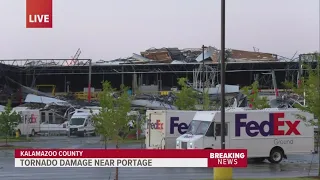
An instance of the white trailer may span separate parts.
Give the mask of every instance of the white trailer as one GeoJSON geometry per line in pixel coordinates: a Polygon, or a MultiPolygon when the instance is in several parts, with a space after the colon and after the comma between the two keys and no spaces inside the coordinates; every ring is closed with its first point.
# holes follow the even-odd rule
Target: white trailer
{"type": "Polygon", "coordinates": [[[16,129],[20,135],[26,135],[33,136],[36,134],[63,134],[65,135],[67,124],[67,120],[50,110],[34,109],[33,109],[26,107],[17,107],[13,108],[13,110],[21,115],[21,119],[19,123],[16,128],[16,129]]]}
{"type": "MultiPolygon", "coordinates": [[[[253,110],[237,108],[226,110],[225,118],[226,124],[225,135],[225,147],[228,149],[248,149],[248,158],[253,158],[257,161],[263,161],[267,159],[272,163],[280,163],[283,158],[287,158],[286,154],[311,153],[314,149],[314,127],[306,124],[303,120],[299,119],[297,115],[303,116],[308,120],[313,119],[313,115],[308,113],[303,112],[296,109],[277,109],[273,108],[260,110],[253,110]]],[[[179,137],[176,142],[176,149],[221,149],[221,116],[220,111],[198,111],[195,115],[186,134],[179,137]]]]}
{"type": "Polygon", "coordinates": [[[175,149],[176,142],[176,138],[185,133],[188,128],[188,124],[192,121],[194,114],[195,116],[196,111],[190,111],[168,110],[148,110],[146,113],[147,120],[145,134],[146,138],[145,139],[145,145],[147,149],[175,149]]]}

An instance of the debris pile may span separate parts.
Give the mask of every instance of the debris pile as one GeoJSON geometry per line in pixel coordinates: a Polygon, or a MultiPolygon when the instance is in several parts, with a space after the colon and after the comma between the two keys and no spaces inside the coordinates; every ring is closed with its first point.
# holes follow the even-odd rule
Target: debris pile
{"type": "MultiPolygon", "coordinates": [[[[141,64],[154,63],[169,63],[174,64],[193,63],[202,62],[203,60],[207,63],[215,63],[220,61],[220,50],[211,46],[209,46],[203,49],[201,48],[190,48],[180,49],[175,47],[171,48],[161,48],[159,49],[155,48],[151,48],[144,51],[140,52],[140,55],[134,53],[131,57],[127,58],[117,59],[111,61],[107,61],[101,60],[96,63],[100,65],[113,64],[132,64],[137,63],[141,64]]],[[[273,61],[278,61],[278,56],[274,54],[270,53],[256,52],[240,50],[232,49],[227,49],[226,52],[227,61],[232,62],[245,62],[250,61],[250,62],[273,61]]]]}
{"type": "Polygon", "coordinates": [[[152,48],[140,53],[142,54],[141,55],[146,58],[153,60],[155,60],[161,63],[170,63],[174,60],[183,60],[185,59],[182,54],[181,50],[180,50],[177,48],[162,48],[160,49],[152,48]]]}
{"type": "MultiPolygon", "coordinates": [[[[167,48],[165,47],[157,49],[158,48],[151,48],[144,51],[140,52],[140,55],[135,53],[130,57],[126,58],[121,58],[109,61],[105,60],[96,61],[95,65],[120,64],[137,64],[160,63],[182,64],[187,63],[198,63],[203,61],[203,60],[207,63],[216,63],[220,61],[220,50],[211,46],[203,48],[190,48],[180,49],[175,47],[167,48]]],[[[248,62],[275,61],[279,61],[277,54],[259,52],[253,51],[248,51],[233,49],[226,49],[226,53],[227,61],[232,62],[248,62]]]]}

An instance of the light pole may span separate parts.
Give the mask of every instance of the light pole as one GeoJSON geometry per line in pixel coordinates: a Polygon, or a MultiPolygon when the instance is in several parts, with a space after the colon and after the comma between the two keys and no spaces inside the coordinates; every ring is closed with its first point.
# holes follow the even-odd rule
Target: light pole
{"type": "Polygon", "coordinates": [[[221,0],[221,71],[220,75],[221,77],[221,149],[225,149],[225,0],[221,0]]]}
{"type": "MultiPolygon", "coordinates": [[[[221,68],[220,72],[221,80],[221,126],[221,149],[225,149],[225,134],[226,130],[225,121],[225,0],[221,0],[221,57],[221,68]]],[[[232,180],[232,168],[214,168],[214,180],[232,180]]]]}

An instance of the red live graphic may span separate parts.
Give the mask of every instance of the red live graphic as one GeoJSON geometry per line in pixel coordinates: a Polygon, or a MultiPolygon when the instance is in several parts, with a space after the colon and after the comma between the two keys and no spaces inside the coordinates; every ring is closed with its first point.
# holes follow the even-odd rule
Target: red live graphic
{"type": "Polygon", "coordinates": [[[29,28],[52,28],[52,0],[26,0],[26,27],[29,28]]]}

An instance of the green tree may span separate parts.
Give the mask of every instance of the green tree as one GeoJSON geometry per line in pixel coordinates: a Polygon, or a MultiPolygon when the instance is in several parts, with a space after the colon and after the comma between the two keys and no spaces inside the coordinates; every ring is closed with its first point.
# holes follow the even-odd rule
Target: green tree
{"type": "MultiPolygon", "coordinates": [[[[121,84],[119,95],[116,99],[112,94],[116,91],[111,86],[110,82],[106,81],[103,84],[103,91],[99,95],[99,100],[101,108],[99,114],[95,115],[93,118],[97,132],[104,137],[105,150],[107,148],[107,144],[109,139],[115,141],[117,150],[119,148],[119,144],[125,137],[129,130],[128,124],[129,124],[131,118],[127,115],[131,110],[131,98],[127,92],[128,88],[121,84]]],[[[118,168],[116,168],[116,175],[115,179],[118,180],[118,168]]]]}
{"type": "Polygon", "coordinates": [[[188,87],[187,82],[187,78],[178,78],[178,84],[181,88],[182,89],[178,92],[175,92],[175,94],[177,98],[174,103],[175,106],[180,110],[194,110],[196,109],[197,99],[197,92],[195,91],[190,87],[188,87]]]}
{"type": "Polygon", "coordinates": [[[259,94],[259,86],[258,81],[255,81],[254,83],[249,86],[243,87],[241,90],[242,93],[247,96],[248,101],[250,101],[251,107],[253,109],[260,109],[269,108],[270,106],[268,102],[268,101],[267,97],[261,97],[259,94]]]}
{"type": "Polygon", "coordinates": [[[114,111],[113,100],[114,102],[113,92],[116,90],[112,88],[112,87],[110,83],[106,81],[107,82],[103,82],[103,91],[99,93],[99,101],[101,108],[99,114],[93,116],[93,120],[95,125],[95,129],[102,137],[103,135],[105,149],[107,149],[108,140],[113,136],[112,131],[113,131],[111,126],[108,125],[112,123],[113,122],[109,120],[112,119],[114,115],[114,111]]]}
{"type": "Polygon", "coordinates": [[[210,96],[207,88],[203,94],[203,110],[207,111],[210,110],[217,110],[219,107],[219,103],[218,105],[217,101],[211,101],[210,96]]]}
{"type": "Polygon", "coordinates": [[[6,141],[5,140],[5,145],[8,145],[8,139],[10,135],[14,132],[14,129],[19,122],[21,118],[19,114],[14,111],[12,113],[11,100],[9,99],[4,111],[0,115],[0,132],[2,132],[5,137],[6,141]]]}
{"type": "MultiPolygon", "coordinates": [[[[317,138],[318,142],[317,144],[318,148],[318,152],[319,154],[320,142],[319,144],[320,136],[319,130],[320,124],[319,118],[320,116],[320,64],[319,66],[320,61],[319,54],[315,54],[315,57],[317,57],[317,63],[316,67],[313,67],[309,64],[304,64],[303,66],[305,70],[306,68],[306,73],[300,80],[300,82],[298,86],[294,86],[294,84],[290,82],[286,82],[282,83],[288,88],[292,89],[293,93],[295,93],[304,98],[305,102],[305,106],[301,104],[296,103],[294,106],[304,112],[309,112],[307,113],[313,114],[315,119],[307,119],[305,116],[301,115],[297,115],[299,119],[302,119],[307,125],[316,126],[318,127],[318,131],[317,138]]],[[[320,176],[320,163],[319,165],[318,176],[320,176]]],[[[320,162],[320,155],[319,158],[318,162],[320,162]]]]}
{"type": "Polygon", "coordinates": [[[144,148],[145,144],[145,136],[142,136],[141,134],[145,129],[147,120],[146,119],[146,109],[145,107],[143,108],[135,109],[135,111],[131,111],[129,116],[130,118],[133,122],[133,127],[128,134],[129,135],[132,137],[133,134],[138,142],[139,141],[141,148],[144,148]]]}
{"type": "MultiPolygon", "coordinates": [[[[142,131],[141,132],[145,129],[147,121],[146,112],[145,110],[143,114],[140,114],[140,115],[138,119],[138,123],[136,127],[138,131],[142,131]]],[[[137,137],[141,139],[141,148],[143,148],[145,144],[145,138],[140,138],[140,136],[137,137]]]]}
{"type": "Polygon", "coordinates": [[[211,106],[209,92],[208,94],[208,89],[204,91],[203,94],[203,110],[210,110],[211,109],[210,106],[211,106]]]}

